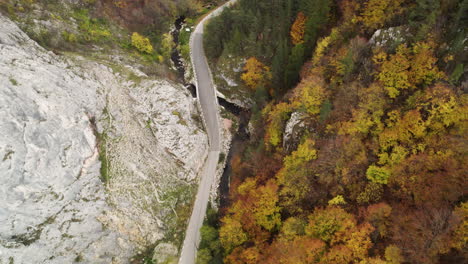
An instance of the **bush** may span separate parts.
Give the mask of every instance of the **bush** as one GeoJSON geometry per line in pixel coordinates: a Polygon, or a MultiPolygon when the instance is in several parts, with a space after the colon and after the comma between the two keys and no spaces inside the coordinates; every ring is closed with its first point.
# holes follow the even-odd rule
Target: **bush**
{"type": "Polygon", "coordinates": [[[111,36],[108,23],[104,19],[100,18],[91,18],[90,13],[89,15],[89,10],[85,9],[79,9],[72,12],[72,17],[78,21],[79,27],[78,27],[81,33],[80,38],[87,42],[98,42],[108,40],[111,36]]]}
{"type": "Polygon", "coordinates": [[[153,54],[153,47],[149,39],[149,38],[144,37],[136,32],[135,31],[132,35],[132,45],[138,50],[143,53],[153,54]]]}
{"type": "Polygon", "coordinates": [[[382,198],[383,190],[383,186],[380,184],[371,182],[366,185],[366,186],[363,192],[361,192],[358,196],[356,200],[358,204],[365,204],[370,203],[377,202],[382,198]]]}
{"type": "Polygon", "coordinates": [[[455,68],[450,77],[450,82],[455,85],[456,85],[463,74],[464,72],[464,65],[462,63],[458,63],[455,68]]]}
{"type": "Polygon", "coordinates": [[[64,40],[68,42],[73,43],[77,42],[77,38],[75,34],[71,33],[67,32],[69,31],[64,31],[63,33],[62,31],[62,36],[64,40]]]}
{"type": "Polygon", "coordinates": [[[388,179],[390,175],[390,173],[387,169],[380,167],[376,167],[378,166],[370,165],[366,173],[367,178],[372,182],[380,184],[386,184],[388,183],[388,179]]]}

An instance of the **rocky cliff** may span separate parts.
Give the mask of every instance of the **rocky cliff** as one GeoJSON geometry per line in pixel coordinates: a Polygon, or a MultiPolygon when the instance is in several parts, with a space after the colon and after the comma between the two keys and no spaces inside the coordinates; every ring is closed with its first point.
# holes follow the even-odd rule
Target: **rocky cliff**
{"type": "Polygon", "coordinates": [[[176,254],[179,240],[188,215],[198,170],[205,158],[207,147],[207,138],[197,118],[198,112],[190,95],[181,85],[147,76],[134,65],[124,65],[111,58],[134,77],[130,80],[124,75],[100,62],[72,54],[61,57],[40,47],[7,18],[0,15],[0,251],[0,263],[127,263],[147,249],[157,246],[159,254],[154,257],[169,260],[168,254],[176,254]]]}

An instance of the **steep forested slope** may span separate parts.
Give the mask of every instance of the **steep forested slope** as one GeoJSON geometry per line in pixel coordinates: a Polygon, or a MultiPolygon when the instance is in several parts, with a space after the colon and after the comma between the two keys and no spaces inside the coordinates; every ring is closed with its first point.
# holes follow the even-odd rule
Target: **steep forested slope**
{"type": "MultiPolygon", "coordinates": [[[[248,101],[249,96],[256,94],[257,101],[269,94],[282,94],[286,88],[298,82],[300,69],[305,59],[309,57],[318,35],[328,21],[335,20],[329,15],[334,3],[321,0],[312,1],[296,0],[254,1],[239,1],[236,8],[227,10],[220,16],[212,20],[207,27],[208,34],[206,34],[205,43],[208,57],[212,60],[215,77],[219,71],[222,77],[233,75],[233,79],[239,78],[241,74],[233,74],[232,68],[238,66],[240,58],[255,56],[261,61],[268,64],[272,72],[272,79],[275,84],[270,90],[263,87],[251,92],[243,93],[244,101],[248,101]],[[291,19],[299,12],[310,18],[304,24],[302,40],[296,45],[290,41],[289,32],[294,19],[291,19]]],[[[250,90],[240,83],[240,91],[222,89],[230,84],[225,84],[222,79],[218,80],[218,87],[228,95],[234,94],[233,98],[238,98],[237,94],[250,90]]]]}
{"type": "MultiPolygon", "coordinates": [[[[262,97],[257,97],[253,110],[252,135],[241,154],[232,159],[231,205],[222,213],[219,231],[205,228],[205,237],[212,241],[220,240],[225,263],[463,263],[467,257],[468,214],[466,170],[467,138],[467,51],[468,1],[401,0],[337,1],[258,1],[244,1],[208,26],[207,50],[214,61],[233,56],[247,59],[240,77],[253,92],[264,91],[262,97]]],[[[210,263],[209,250],[201,254],[202,262],[210,263]]],[[[210,252],[215,254],[220,249],[215,247],[210,252]]]]}

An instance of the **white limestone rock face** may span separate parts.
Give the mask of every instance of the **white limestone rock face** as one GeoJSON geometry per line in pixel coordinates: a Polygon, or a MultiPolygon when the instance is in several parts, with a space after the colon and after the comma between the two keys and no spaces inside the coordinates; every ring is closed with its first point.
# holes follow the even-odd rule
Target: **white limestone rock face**
{"type": "MultiPolygon", "coordinates": [[[[109,177],[107,187],[109,191],[108,201],[116,209],[99,218],[103,223],[130,237],[131,241],[142,247],[153,245],[165,237],[166,233],[176,233],[178,221],[186,221],[178,216],[182,207],[189,209],[195,187],[194,182],[206,156],[208,143],[206,135],[191,117],[198,113],[189,93],[182,87],[163,81],[145,80],[137,84],[129,82],[119,82],[111,72],[93,63],[85,63],[86,68],[90,69],[102,80],[104,95],[99,97],[101,104],[105,105],[98,122],[98,130],[102,135],[109,167],[108,172],[109,177]]],[[[168,240],[177,240],[175,236],[168,240]]]]}
{"type": "Polygon", "coordinates": [[[16,263],[70,263],[75,259],[86,259],[95,263],[110,263],[113,256],[129,256],[133,247],[129,244],[119,244],[117,240],[127,241],[126,237],[116,232],[104,229],[96,217],[109,209],[105,201],[105,193],[99,178],[99,165],[97,161],[96,140],[88,117],[96,111],[95,95],[98,84],[83,78],[66,69],[66,63],[49,54],[35,44],[12,23],[0,16],[0,183],[0,260],[5,263],[12,260],[16,263]]]}
{"type": "Polygon", "coordinates": [[[126,81],[106,66],[83,59],[70,60],[55,55],[41,48],[8,19],[0,16],[0,263],[72,263],[77,260],[86,263],[129,263],[130,258],[143,248],[156,243],[173,227],[175,211],[183,198],[190,197],[190,190],[207,149],[207,137],[191,117],[197,113],[189,94],[180,86],[163,81],[147,80],[139,84],[126,81]],[[106,146],[104,155],[110,164],[106,184],[101,181],[98,145],[106,146]],[[100,143],[96,138],[96,133],[103,135],[100,143]]]}
{"type": "Polygon", "coordinates": [[[402,43],[406,42],[407,39],[411,37],[411,33],[409,32],[409,28],[403,27],[390,27],[392,28],[380,29],[376,30],[373,35],[369,41],[369,43],[378,46],[383,46],[389,43],[402,43]]]}
{"type": "Polygon", "coordinates": [[[286,152],[290,152],[297,148],[300,139],[308,126],[306,119],[306,117],[303,113],[299,112],[293,112],[289,120],[287,121],[283,135],[283,147],[286,152]]]}

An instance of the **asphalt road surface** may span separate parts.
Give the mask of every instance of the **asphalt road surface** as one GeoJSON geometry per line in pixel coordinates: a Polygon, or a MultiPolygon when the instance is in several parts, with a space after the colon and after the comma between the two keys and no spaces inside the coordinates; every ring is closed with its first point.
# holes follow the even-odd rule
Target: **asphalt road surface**
{"type": "Polygon", "coordinates": [[[197,26],[192,34],[190,42],[191,58],[197,81],[197,95],[201,106],[210,144],[208,156],[201,174],[201,180],[190,220],[186,232],[180,259],[178,264],[193,264],[195,261],[197,250],[200,240],[200,229],[204,220],[209,198],[211,187],[213,183],[220,152],[220,135],[217,98],[210,71],[205,55],[203,47],[203,34],[205,22],[211,18],[221,13],[224,8],[236,2],[238,0],[232,0],[218,8],[205,17],[197,26]]]}

